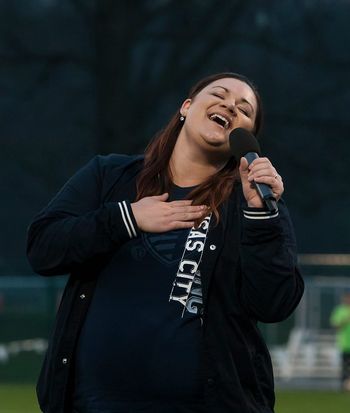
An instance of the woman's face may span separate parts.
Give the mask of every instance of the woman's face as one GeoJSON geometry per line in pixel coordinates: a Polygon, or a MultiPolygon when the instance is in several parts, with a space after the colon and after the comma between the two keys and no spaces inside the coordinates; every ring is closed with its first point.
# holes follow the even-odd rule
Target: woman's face
{"type": "Polygon", "coordinates": [[[204,88],[192,99],[187,99],[183,104],[180,111],[186,118],[182,131],[185,135],[187,140],[200,146],[200,148],[217,154],[221,154],[227,158],[229,151],[229,134],[233,129],[241,127],[253,132],[257,111],[257,101],[254,93],[250,86],[244,82],[234,78],[222,78],[211,83],[204,88]]]}

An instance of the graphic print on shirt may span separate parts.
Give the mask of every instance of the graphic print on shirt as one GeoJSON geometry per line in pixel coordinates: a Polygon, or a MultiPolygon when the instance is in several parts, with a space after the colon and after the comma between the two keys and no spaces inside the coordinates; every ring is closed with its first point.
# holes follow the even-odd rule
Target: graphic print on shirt
{"type": "Polygon", "coordinates": [[[185,231],[179,230],[175,230],[165,233],[142,233],[142,242],[146,250],[157,260],[168,266],[176,263],[180,260],[181,256],[179,252],[183,249],[177,248],[178,244],[185,241],[188,233],[184,234],[185,231]]]}
{"type": "Polygon", "coordinates": [[[174,301],[180,303],[183,307],[181,318],[184,316],[185,311],[194,314],[200,314],[203,307],[202,291],[201,282],[201,277],[199,267],[202,257],[211,217],[210,213],[200,224],[198,228],[192,227],[187,239],[184,250],[175,279],[173,283],[172,289],[170,294],[169,301],[174,301]]]}

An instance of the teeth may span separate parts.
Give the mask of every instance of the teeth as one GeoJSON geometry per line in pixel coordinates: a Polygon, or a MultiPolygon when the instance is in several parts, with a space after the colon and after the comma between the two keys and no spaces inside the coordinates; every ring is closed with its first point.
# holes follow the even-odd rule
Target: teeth
{"type": "Polygon", "coordinates": [[[219,114],[218,114],[215,113],[210,116],[210,120],[215,120],[213,119],[218,118],[220,119],[225,123],[224,128],[227,129],[229,125],[229,121],[223,116],[219,114]]]}

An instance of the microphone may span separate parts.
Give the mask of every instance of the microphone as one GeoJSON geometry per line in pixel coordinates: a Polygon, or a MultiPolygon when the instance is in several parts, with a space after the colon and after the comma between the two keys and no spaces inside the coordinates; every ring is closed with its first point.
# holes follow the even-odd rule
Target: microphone
{"type": "MultiPolygon", "coordinates": [[[[230,133],[229,140],[230,147],[231,153],[239,165],[241,157],[245,157],[247,160],[249,165],[256,159],[260,156],[261,152],[259,143],[253,134],[252,134],[247,130],[243,128],[236,128],[230,133]]],[[[278,211],[277,203],[270,186],[266,184],[262,183],[257,183],[253,180],[253,184],[264,203],[270,212],[278,211]]]]}

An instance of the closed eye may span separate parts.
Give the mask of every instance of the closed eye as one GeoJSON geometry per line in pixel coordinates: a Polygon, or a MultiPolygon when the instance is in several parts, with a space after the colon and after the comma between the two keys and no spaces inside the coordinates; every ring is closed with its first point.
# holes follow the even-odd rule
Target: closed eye
{"type": "Polygon", "coordinates": [[[250,114],[247,110],[243,108],[239,108],[239,109],[245,116],[250,117],[250,114]]]}
{"type": "Polygon", "coordinates": [[[221,95],[216,93],[212,93],[212,95],[221,99],[223,99],[225,98],[221,95]]]}

